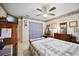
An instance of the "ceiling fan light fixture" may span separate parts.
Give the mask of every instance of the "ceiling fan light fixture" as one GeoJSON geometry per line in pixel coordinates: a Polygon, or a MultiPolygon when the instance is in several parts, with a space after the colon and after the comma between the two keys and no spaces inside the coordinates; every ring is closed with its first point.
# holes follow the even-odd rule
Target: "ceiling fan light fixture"
{"type": "Polygon", "coordinates": [[[49,15],[45,14],[44,13],[43,17],[47,17],[49,15]]]}

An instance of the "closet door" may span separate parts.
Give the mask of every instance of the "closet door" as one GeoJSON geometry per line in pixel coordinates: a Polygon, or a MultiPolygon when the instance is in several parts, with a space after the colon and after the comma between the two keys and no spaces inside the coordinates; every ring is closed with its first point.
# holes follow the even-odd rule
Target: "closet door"
{"type": "Polygon", "coordinates": [[[29,38],[32,39],[38,38],[42,37],[43,33],[43,24],[42,23],[30,22],[29,23],[29,38]]]}

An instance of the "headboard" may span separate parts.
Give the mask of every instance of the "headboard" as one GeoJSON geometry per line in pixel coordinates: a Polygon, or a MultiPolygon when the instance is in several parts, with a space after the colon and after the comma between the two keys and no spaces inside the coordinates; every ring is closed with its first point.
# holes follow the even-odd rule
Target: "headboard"
{"type": "Polygon", "coordinates": [[[72,39],[70,34],[66,34],[60,33],[54,33],[54,38],[66,41],[71,42],[72,40],[70,39],[72,39]]]}

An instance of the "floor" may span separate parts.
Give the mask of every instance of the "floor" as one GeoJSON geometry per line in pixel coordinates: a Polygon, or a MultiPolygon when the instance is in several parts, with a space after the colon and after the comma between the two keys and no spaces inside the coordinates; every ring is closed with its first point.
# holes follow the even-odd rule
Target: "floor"
{"type": "Polygon", "coordinates": [[[23,52],[23,55],[26,56],[33,56],[30,49],[28,49],[28,50],[23,52]]]}
{"type": "Polygon", "coordinates": [[[0,56],[12,56],[12,45],[7,45],[1,50],[0,51],[0,56]]]}

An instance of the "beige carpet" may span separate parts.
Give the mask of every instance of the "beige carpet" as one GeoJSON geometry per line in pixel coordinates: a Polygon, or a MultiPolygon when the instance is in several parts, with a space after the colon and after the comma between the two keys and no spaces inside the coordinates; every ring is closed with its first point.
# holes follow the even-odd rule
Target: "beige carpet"
{"type": "Polygon", "coordinates": [[[31,50],[30,49],[28,50],[23,52],[23,55],[26,56],[32,56],[31,50]]]}

